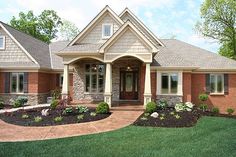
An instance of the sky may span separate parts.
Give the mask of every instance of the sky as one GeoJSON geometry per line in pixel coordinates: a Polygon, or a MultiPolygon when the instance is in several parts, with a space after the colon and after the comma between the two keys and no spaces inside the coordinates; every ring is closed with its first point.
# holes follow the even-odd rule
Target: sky
{"type": "Polygon", "coordinates": [[[219,45],[217,42],[210,39],[205,38],[195,31],[194,27],[197,21],[200,20],[200,7],[204,0],[0,0],[0,21],[7,23],[11,20],[12,16],[18,17],[18,13],[21,11],[26,12],[33,9],[34,14],[39,15],[44,9],[51,9],[56,11],[58,15],[62,18],[70,21],[73,23],[81,30],[107,5],[108,5],[119,15],[126,6],[160,39],[164,39],[173,37],[180,40],[208,50],[214,52],[218,52],[219,45]]]}

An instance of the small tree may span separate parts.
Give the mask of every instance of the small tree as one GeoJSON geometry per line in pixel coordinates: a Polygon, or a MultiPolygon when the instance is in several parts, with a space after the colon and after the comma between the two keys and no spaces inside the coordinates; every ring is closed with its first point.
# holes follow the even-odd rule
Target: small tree
{"type": "Polygon", "coordinates": [[[208,95],[204,93],[200,94],[199,95],[199,100],[201,101],[200,108],[201,109],[204,111],[208,108],[208,105],[205,103],[208,99],[208,95]]]}

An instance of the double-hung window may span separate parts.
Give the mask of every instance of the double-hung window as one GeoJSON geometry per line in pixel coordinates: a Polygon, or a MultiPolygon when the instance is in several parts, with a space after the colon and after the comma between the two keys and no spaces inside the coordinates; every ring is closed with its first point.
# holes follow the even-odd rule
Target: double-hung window
{"type": "Polygon", "coordinates": [[[176,73],[162,73],[161,76],[161,94],[177,94],[178,92],[178,74],[176,73]]]}
{"type": "Polygon", "coordinates": [[[210,91],[212,94],[217,93],[222,94],[220,93],[224,93],[224,75],[222,74],[210,74],[210,91]]]}
{"type": "Polygon", "coordinates": [[[86,64],[85,67],[85,92],[90,93],[102,93],[104,90],[104,65],[102,64],[86,64]]]}
{"type": "Polygon", "coordinates": [[[0,50],[6,49],[5,48],[5,36],[0,36],[0,50]]]}
{"type": "Polygon", "coordinates": [[[10,85],[11,93],[23,93],[24,91],[24,86],[23,88],[24,82],[24,73],[11,73],[10,78],[10,85]]]}
{"type": "Polygon", "coordinates": [[[102,38],[105,39],[106,39],[112,36],[113,32],[113,29],[112,24],[103,24],[102,27],[102,38]]]}

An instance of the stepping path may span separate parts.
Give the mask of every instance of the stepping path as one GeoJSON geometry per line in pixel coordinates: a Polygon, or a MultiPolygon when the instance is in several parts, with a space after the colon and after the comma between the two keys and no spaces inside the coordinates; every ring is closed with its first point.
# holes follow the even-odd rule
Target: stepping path
{"type": "Polygon", "coordinates": [[[140,110],[136,111],[129,111],[119,110],[115,109],[117,110],[111,110],[112,114],[107,118],[97,121],[90,122],[84,123],[73,124],[63,125],[54,126],[36,127],[29,127],[19,126],[7,123],[1,120],[0,121],[0,142],[7,141],[24,141],[43,140],[48,139],[59,138],[75,136],[83,135],[92,134],[110,131],[118,129],[127,126],[131,124],[141,115],[143,111],[140,110]]]}

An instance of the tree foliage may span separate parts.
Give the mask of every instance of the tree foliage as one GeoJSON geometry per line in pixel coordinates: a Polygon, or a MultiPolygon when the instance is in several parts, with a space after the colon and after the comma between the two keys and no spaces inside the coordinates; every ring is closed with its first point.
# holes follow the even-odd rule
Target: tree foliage
{"type": "Polygon", "coordinates": [[[74,23],[71,22],[66,20],[63,20],[62,23],[64,23],[60,26],[59,31],[60,36],[60,40],[67,40],[69,41],[76,37],[79,32],[79,30],[74,23]]]}
{"type": "Polygon", "coordinates": [[[205,0],[201,7],[200,13],[201,15],[201,21],[196,24],[196,27],[198,31],[206,37],[208,37],[212,39],[216,39],[221,45],[219,52],[222,55],[231,58],[236,59],[236,6],[236,1],[234,0],[205,0]]]}
{"type": "Polygon", "coordinates": [[[56,37],[57,31],[58,33],[58,27],[63,24],[62,23],[61,19],[54,10],[44,10],[39,16],[35,16],[33,13],[33,11],[28,11],[28,13],[20,12],[19,14],[19,18],[13,17],[10,22],[10,25],[18,30],[19,30],[34,37],[47,43],[50,43],[51,40],[56,37]]]}

